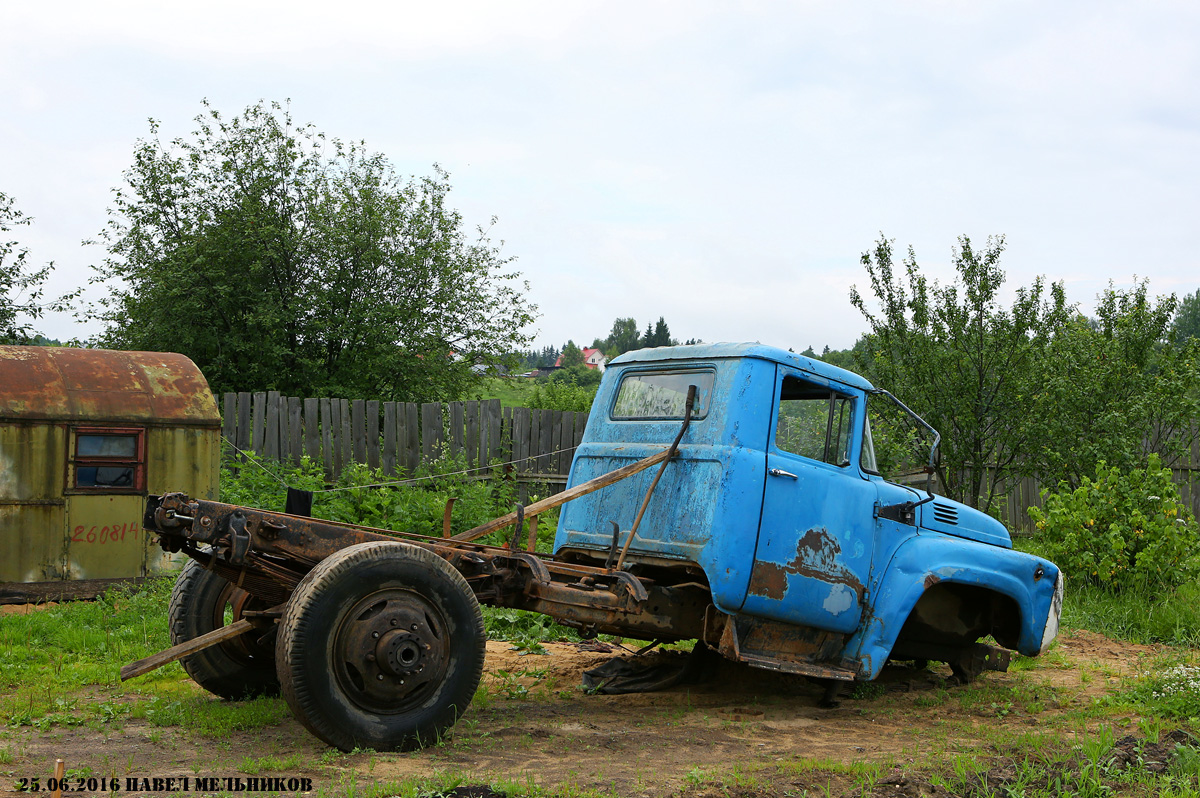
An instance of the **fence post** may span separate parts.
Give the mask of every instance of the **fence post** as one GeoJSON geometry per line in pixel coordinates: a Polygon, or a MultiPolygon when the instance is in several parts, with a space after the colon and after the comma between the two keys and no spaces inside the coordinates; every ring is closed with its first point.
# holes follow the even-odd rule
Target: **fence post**
{"type": "Polygon", "coordinates": [[[494,459],[502,458],[502,427],[501,404],[499,398],[485,401],[488,424],[488,450],[485,462],[489,463],[494,459]]]}
{"type": "Polygon", "coordinates": [[[301,399],[297,397],[291,397],[287,399],[289,419],[289,452],[292,463],[297,466],[301,464],[302,450],[302,422],[301,399]]]}
{"type": "Polygon", "coordinates": [[[318,398],[304,398],[303,403],[303,419],[304,423],[305,453],[314,464],[322,462],[318,406],[318,398]]]}
{"type": "Polygon", "coordinates": [[[479,464],[480,440],[480,403],[476,400],[464,402],[464,411],[466,428],[464,442],[468,467],[473,468],[479,464]]]}
{"type": "Polygon", "coordinates": [[[367,463],[372,470],[380,469],[380,437],[379,424],[380,404],[378,400],[367,400],[366,405],[366,423],[367,463]]]}
{"type": "Polygon", "coordinates": [[[384,421],[382,466],[386,475],[392,476],[396,475],[397,455],[397,422],[396,405],[395,401],[383,402],[384,421]]]}
{"type": "Polygon", "coordinates": [[[353,442],[355,431],[351,421],[350,400],[344,399],[337,400],[338,406],[339,424],[341,431],[340,449],[341,459],[341,467],[339,471],[347,467],[354,462],[352,451],[353,442]]]}
{"type": "Polygon", "coordinates": [[[239,392],[237,402],[237,426],[236,439],[233,441],[240,450],[247,451],[251,449],[251,394],[247,392],[239,392]]]}
{"type": "Polygon", "coordinates": [[[441,403],[433,402],[421,404],[421,455],[424,462],[429,462],[436,458],[440,452],[443,438],[441,403]]]}
{"type": "Polygon", "coordinates": [[[403,442],[405,453],[405,467],[409,476],[414,475],[419,465],[420,447],[418,408],[417,403],[404,403],[404,410],[405,436],[403,442]]]}
{"type": "Polygon", "coordinates": [[[252,415],[252,450],[258,457],[263,457],[266,437],[266,416],[267,396],[265,392],[256,392],[253,396],[252,415]]]}
{"type": "Polygon", "coordinates": [[[335,439],[333,435],[333,419],[330,398],[320,398],[318,403],[320,411],[321,460],[324,468],[326,479],[331,481],[336,477],[335,462],[335,439]]]}
{"type": "Polygon", "coordinates": [[[455,456],[459,455],[463,448],[464,403],[459,401],[449,403],[450,453],[455,456]]]}
{"type": "Polygon", "coordinates": [[[279,461],[279,392],[275,391],[267,391],[263,448],[261,453],[264,458],[279,461]]]}

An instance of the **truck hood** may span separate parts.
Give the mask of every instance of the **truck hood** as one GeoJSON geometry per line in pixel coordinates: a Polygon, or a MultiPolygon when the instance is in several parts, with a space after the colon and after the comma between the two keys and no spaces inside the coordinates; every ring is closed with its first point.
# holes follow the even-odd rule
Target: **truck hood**
{"type": "Polygon", "coordinates": [[[919,507],[918,523],[921,528],[955,536],[1005,548],[1012,548],[1011,538],[1007,529],[1003,524],[986,514],[963,504],[936,494],[933,500],[919,507]]]}

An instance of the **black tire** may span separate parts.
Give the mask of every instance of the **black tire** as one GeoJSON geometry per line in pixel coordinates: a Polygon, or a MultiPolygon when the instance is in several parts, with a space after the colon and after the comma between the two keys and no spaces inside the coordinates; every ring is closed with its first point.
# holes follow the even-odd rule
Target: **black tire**
{"type": "MultiPolygon", "coordinates": [[[[254,639],[262,633],[250,632],[215,645],[184,658],[180,663],[196,683],[210,692],[227,699],[241,699],[264,695],[276,695],[279,691],[272,646],[259,646],[254,639]]],[[[198,561],[190,560],[176,580],[169,606],[169,624],[171,645],[178,645],[239,619],[244,609],[266,609],[260,603],[216,573],[205,569],[198,561]]]]}
{"type": "Polygon", "coordinates": [[[370,542],[350,546],[327,557],[300,582],[284,610],[278,634],[276,665],[282,692],[296,718],[318,738],[339,749],[369,748],[379,751],[405,750],[433,743],[466,711],[480,681],[485,653],[485,634],[478,602],[462,575],[443,559],[424,549],[399,542],[370,542]]]}

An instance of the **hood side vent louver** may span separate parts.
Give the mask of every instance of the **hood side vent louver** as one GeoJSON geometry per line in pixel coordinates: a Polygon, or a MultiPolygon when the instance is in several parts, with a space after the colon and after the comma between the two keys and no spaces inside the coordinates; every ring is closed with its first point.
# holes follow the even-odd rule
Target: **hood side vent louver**
{"type": "Polygon", "coordinates": [[[934,517],[938,522],[950,525],[958,525],[958,512],[954,507],[935,502],[933,505],[934,517]]]}

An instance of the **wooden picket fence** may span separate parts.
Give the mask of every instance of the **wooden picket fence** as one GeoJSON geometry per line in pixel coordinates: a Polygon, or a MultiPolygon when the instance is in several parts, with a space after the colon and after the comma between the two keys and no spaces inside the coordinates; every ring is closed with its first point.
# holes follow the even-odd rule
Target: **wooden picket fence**
{"type": "Polygon", "coordinates": [[[390,476],[414,474],[421,465],[445,455],[462,456],[468,468],[487,468],[496,462],[509,463],[509,476],[524,481],[565,484],[575,448],[581,441],[588,413],[502,407],[499,400],[422,403],[382,402],[376,400],[286,397],[277,392],[225,393],[222,404],[224,438],[239,449],[272,460],[299,464],[303,455],[320,464],[331,481],[350,463],[365,464],[390,476]]]}

